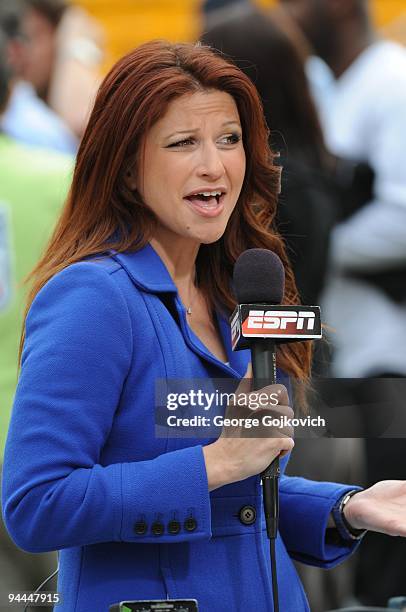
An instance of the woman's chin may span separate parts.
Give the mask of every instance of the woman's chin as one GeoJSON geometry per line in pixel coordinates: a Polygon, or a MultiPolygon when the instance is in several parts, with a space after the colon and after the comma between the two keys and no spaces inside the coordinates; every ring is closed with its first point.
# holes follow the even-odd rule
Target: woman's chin
{"type": "Polygon", "coordinates": [[[224,232],[220,232],[222,233],[217,233],[216,235],[212,235],[208,237],[203,237],[205,238],[200,239],[200,243],[205,245],[212,244],[218,241],[222,236],[224,232]]]}
{"type": "Polygon", "coordinates": [[[226,227],[221,226],[221,227],[217,226],[216,228],[208,228],[203,231],[199,231],[195,233],[196,240],[202,244],[211,244],[219,240],[223,235],[225,231],[226,227]]]}

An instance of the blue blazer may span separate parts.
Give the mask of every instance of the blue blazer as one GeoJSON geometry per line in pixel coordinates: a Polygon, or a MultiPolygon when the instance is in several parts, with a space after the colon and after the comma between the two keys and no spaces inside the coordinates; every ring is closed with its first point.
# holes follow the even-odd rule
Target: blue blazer
{"type": "MultiPolygon", "coordinates": [[[[220,327],[230,366],[217,360],[187,326],[186,314],[170,275],[151,245],[134,254],[116,254],[73,264],[52,278],[37,295],[28,314],[22,366],[6,447],[3,478],[3,509],[6,526],[16,545],[30,552],[60,550],[58,589],[64,601],[54,609],[60,612],[105,612],[112,603],[128,599],[197,598],[202,612],[245,611],[269,612],[272,602],[269,545],[264,528],[260,481],[256,476],[209,493],[201,440],[154,436],[154,383],[156,378],[242,378],[250,357],[248,351],[231,352],[229,323],[219,316],[220,327]]],[[[280,608],[285,612],[302,612],[310,610],[291,558],[326,568],[336,565],[352,552],[356,545],[343,541],[327,545],[325,538],[328,517],[335,502],[352,487],[283,476],[280,482],[281,514],[277,550],[280,608]]]]}

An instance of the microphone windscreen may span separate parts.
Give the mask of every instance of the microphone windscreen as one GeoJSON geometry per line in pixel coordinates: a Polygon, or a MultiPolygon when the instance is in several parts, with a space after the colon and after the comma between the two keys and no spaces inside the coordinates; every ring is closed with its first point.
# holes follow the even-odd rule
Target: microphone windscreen
{"type": "Polygon", "coordinates": [[[274,252],[264,249],[255,248],[244,251],[238,258],[234,266],[233,279],[234,289],[237,301],[240,304],[260,303],[273,304],[280,304],[283,298],[284,292],[285,277],[283,264],[280,259],[274,252]]]}

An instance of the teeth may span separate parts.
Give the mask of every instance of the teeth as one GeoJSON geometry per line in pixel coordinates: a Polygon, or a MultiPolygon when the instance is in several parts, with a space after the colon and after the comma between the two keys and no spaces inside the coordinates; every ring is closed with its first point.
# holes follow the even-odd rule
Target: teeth
{"type": "Polygon", "coordinates": [[[206,197],[210,197],[221,196],[222,192],[220,191],[213,191],[211,192],[200,192],[193,195],[202,195],[206,197]]]}

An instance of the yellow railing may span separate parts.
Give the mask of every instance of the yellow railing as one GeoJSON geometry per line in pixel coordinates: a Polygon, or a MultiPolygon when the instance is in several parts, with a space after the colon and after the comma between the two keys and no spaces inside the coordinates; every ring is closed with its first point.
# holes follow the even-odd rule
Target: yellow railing
{"type": "MultiPolygon", "coordinates": [[[[194,40],[198,37],[201,30],[201,12],[202,0],[74,0],[75,3],[84,7],[101,22],[105,29],[107,53],[106,68],[114,61],[130,49],[147,40],[158,38],[164,38],[174,41],[189,41],[194,40]]],[[[386,35],[406,43],[406,0],[370,0],[375,23],[382,29],[386,35]]],[[[254,3],[265,8],[276,4],[276,0],[250,0],[254,3]]]]}
{"type": "Polygon", "coordinates": [[[102,23],[106,33],[106,45],[108,54],[107,63],[114,61],[132,48],[148,40],[160,38],[164,38],[173,41],[193,41],[199,36],[201,20],[200,18],[201,0],[74,0],[75,3],[84,7],[102,23]]]}

